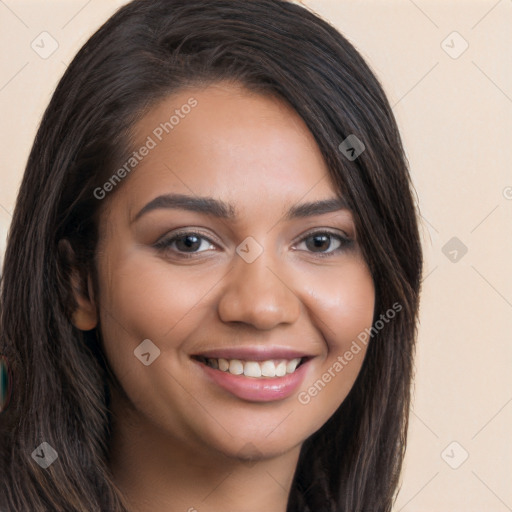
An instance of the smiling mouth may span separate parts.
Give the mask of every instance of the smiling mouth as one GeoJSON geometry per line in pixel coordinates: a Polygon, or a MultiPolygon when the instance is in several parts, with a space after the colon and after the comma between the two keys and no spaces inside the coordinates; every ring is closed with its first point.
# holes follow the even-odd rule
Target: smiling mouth
{"type": "Polygon", "coordinates": [[[238,359],[210,358],[202,356],[193,356],[194,359],[211,368],[225,373],[229,373],[233,375],[242,375],[246,377],[265,379],[269,379],[283,377],[289,374],[293,374],[297,369],[309,359],[308,357],[289,359],[272,359],[261,361],[242,360],[238,359]]]}

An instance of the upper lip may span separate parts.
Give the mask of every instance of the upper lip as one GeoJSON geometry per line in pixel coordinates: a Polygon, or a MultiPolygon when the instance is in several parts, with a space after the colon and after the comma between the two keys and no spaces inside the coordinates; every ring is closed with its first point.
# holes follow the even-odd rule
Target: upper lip
{"type": "Polygon", "coordinates": [[[250,361],[262,361],[276,359],[285,359],[289,360],[297,358],[304,358],[313,357],[313,355],[297,349],[284,347],[252,346],[254,347],[223,348],[206,350],[193,355],[197,357],[200,356],[207,358],[220,359],[218,358],[229,359],[236,359],[250,361]]]}

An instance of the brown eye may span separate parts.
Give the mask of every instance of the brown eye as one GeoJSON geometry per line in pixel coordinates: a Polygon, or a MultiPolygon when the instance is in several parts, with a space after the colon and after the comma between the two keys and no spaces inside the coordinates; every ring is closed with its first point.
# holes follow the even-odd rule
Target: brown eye
{"type": "Polygon", "coordinates": [[[188,234],[175,238],[174,241],[178,250],[186,252],[196,252],[200,248],[201,244],[201,238],[192,234],[188,234]]]}
{"type": "Polygon", "coordinates": [[[344,249],[353,245],[353,240],[341,234],[328,231],[316,231],[318,232],[311,233],[302,238],[301,243],[305,243],[307,251],[315,253],[322,257],[337,253],[344,249]]]}
{"type": "Polygon", "coordinates": [[[196,232],[181,232],[165,238],[155,244],[155,247],[160,250],[167,251],[171,251],[177,253],[188,254],[192,254],[205,252],[205,250],[198,250],[202,247],[205,247],[207,251],[213,244],[210,239],[196,232]]]}

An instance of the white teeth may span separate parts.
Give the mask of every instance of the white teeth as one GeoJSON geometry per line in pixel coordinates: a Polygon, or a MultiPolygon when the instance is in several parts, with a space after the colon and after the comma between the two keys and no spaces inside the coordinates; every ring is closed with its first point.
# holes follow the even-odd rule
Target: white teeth
{"type": "Polygon", "coordinates": [[[276,367],[276,377],[280,377],[286,375],[286,369],[287,365],[286,361],[281,361],[276,367]]]}
{"type": "Polygon", "coordinates": [[[239,375],[243,374],[244,370],[244,366],[242,362],[240,360],[232,359],[234,360],[230,360],[229,367],[229,371],[230,373],[235,375],[239,375]]]}
{"type": "Polygon", "coordinates": [[[275,363],[272,361],[266,361],[261,364],[261,373],[263,376],[270,377],[275,377],[275,370],[276,372],[275,363]]]}
{"type": "Polygon", "coordinates": [[[294,359],[290,361],[289,361],[286,366],[286,373],[293,373],[297,367],[300,361],[300,359],[294,359]]]}
{"type": "Polygon", "coordinates": [[[218,369],[219,369],[223,371],[228,371],[230,365],[228,360],[221,358],[219,358],[218,361],[218,369]]]}
{"type": "Polygon", "coordinates": [[[268,360],[259,362],[253,361],[243,361],[236,359],[212,358],[208,358],[203,361],[208,365],[213,368],[236,375],[242,375],[255,378],[268,377],[282,377],[295,371],[302,358],[297,358],[290,360],[268,360]]]}
{"type": "Polygon", "coordinates": [[[255,362],[249,361],[244,364],[244,368],[243,372],[245,376],[252,377],[260,377],[262,376],[262,372],[261,368],[259,364],[255,362]]]}

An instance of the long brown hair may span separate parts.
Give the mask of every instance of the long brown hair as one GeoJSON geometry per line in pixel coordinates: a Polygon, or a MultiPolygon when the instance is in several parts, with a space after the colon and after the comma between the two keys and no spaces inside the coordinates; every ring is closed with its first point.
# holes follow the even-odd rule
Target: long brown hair
{"type": "Polygon", "coordinates": [[[83,276],[94,271],[98,221],[103,203],[94,194],[130,152],[131,127],[158,100],[185,87],[228,79],[245,85],[250,90],[274,94],[287,101],[304,120],[318,144],[339,193],[345,197],[353,213],[363,254],[371,272],[376,289],[375,320],[398,302],[403,309],[371,338],[361,371],[349,395],[326,424],[304,442],[288,502],[288,512],[364,512],[390,511],[397,488],[406,442],[422,266],[417,207],[397,125],[381,84],[355,48],[332,26],[302,6],[282,0],[136,0],[123,7],[92,36],[67,68],[44,114],[28,160],[10,228],[1,281],[0,353],[7,357],[12,374],[12,402],[0,417],[0,509],[9,511],[120,512],[127,511],[108,469],[108,452],[111,430],[108,382],[115,381],[104,354],[99,330],[80,332],[69,319],[75,306],[70,283],[71,262],[61,240],[68,240],[83,276]],[[56,449],[59,461],[42,470],[30,455],[44,441],[56,449]],[[366,146],[357,159],[347,159],[338,146],[352,133],[366,146]]]}

